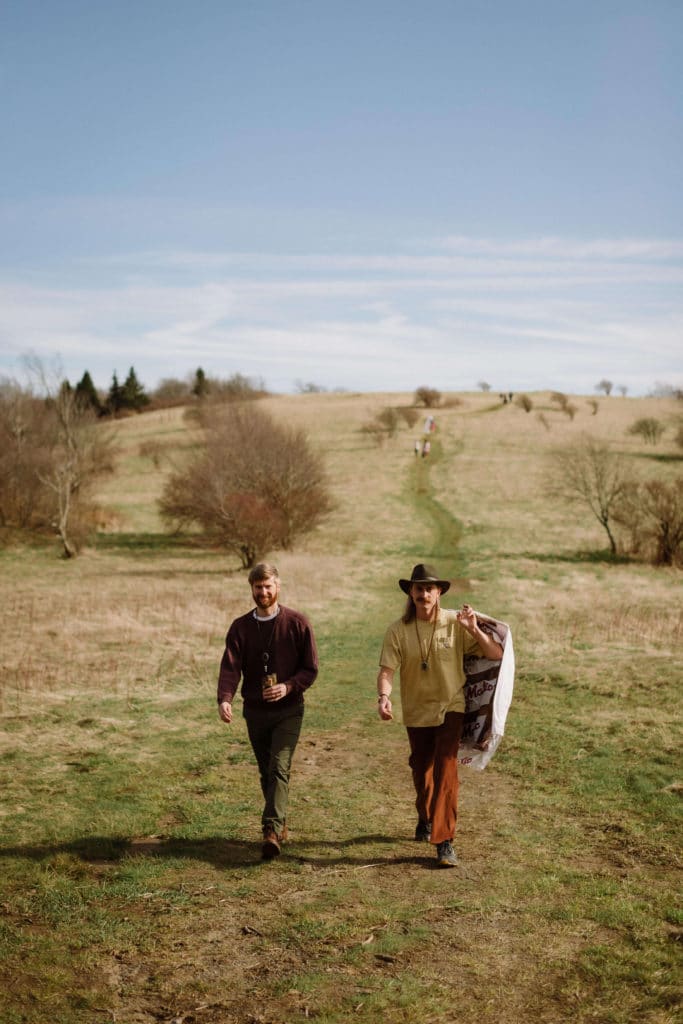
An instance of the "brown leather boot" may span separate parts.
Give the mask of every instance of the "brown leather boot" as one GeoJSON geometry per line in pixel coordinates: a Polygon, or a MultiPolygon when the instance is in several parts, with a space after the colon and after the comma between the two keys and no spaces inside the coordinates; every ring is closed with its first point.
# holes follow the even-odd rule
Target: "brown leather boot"
{"type": "Polygon", "coordinates": [[[267,860],[273,859],[280,855],[280,841],[275,831],[272,827],[266,827],[263,832],[262,859],[267,860]]]}

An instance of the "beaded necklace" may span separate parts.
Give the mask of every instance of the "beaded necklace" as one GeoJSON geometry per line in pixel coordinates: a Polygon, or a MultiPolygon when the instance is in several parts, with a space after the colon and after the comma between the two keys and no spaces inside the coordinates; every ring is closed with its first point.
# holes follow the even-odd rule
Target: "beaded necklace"
{"type": "Polygon", "coordinates": [[[432,627],[429,643],[426,654],[424,654],[424,647],[423,642],[420,637],[417,615],[414,620],[415,624],[416,635],[420,652],[423,656],[421,662],[421,668],[424,672],[428,669],[430,656],[438,617],[438,607],[435,611],[435,615],[432,627]]]}

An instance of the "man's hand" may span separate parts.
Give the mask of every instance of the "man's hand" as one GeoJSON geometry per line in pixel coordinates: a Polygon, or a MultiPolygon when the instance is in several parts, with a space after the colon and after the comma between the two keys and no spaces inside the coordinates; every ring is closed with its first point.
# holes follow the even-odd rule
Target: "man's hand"
{"type": "Polygon", "coordinates": [[[378,700],[378,712],[381,719],[385,721],[389,721],[393,719],[392,703],[388,695],[385,695],[378,700]]]}
{"type": "Polygon", "coordinates": [[[264,700],[267,702],[275,702],[284,698],[289,693],[289,688],[287,683],[278,683],[262,690],[264,700]]]}
{"type": "Polygon", "coordinates": [[[219,704],[218,709],[219,716],[224,723],[230,724],[232,720],[232,708],[231,703],[227,701],[224,701],[219,704]]]}
{"type": "Polygon", "coordinates": [[[490,660],[495,661],[501,660],[503,656],[503,647],[492,637],[488,633],[484,632],[478,624],[476,614],[469,604],[464,604],[462,610],[456,613],[456,617],[458,621],[468,633],[478,641],[481,650],[484,656],[490,660]]]}
{"type": "Polygon", "coordinates": [[[475,635],[477,630],[477,621],[476,614],[469,604],[463,604],[462,609],[456,613],[457,620],[471,635],[475,635]]]}
{"type": "Polygon", "coordinates": [[[378,713],[380,718],[385,721],[389,721],[393,719],[392,703],[390,699],[390,695],[393,683],[394,670],[385,666],[381,666],[377,678],[378,704],[378,713]]]}

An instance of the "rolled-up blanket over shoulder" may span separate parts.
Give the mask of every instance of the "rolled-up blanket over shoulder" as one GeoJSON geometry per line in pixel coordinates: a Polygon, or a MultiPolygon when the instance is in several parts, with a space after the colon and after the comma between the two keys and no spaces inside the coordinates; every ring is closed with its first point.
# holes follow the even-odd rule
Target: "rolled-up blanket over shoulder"
{"type": "Polygon", "coordinates": [[[492,661],[476,655],[467,656],[464,661],[466,712],[462,738],[458,754],[459,764],[481,770],[486,766],[494,754],[503,736],[506,718],[511,703],[514,683],[515,664],[511,630],[507,624],[476,612],[478,623],[481,629],[494,637],[504,649],[501,661],[492,661]]]}

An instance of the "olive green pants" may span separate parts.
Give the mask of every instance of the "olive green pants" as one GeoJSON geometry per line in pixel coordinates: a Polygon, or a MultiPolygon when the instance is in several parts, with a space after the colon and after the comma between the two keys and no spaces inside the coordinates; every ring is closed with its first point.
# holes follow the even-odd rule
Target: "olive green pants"
{"type": "Polygon", "coordinates": [[[302,703],[281,709],[257,710],[251,709],[245,715],[248,734],[258,765],[261,787],[265,802],[262,815],[262,826],[273,828],[279,836],[286,821],[291,763],[301,731],[304,709],[302,703]]]}

